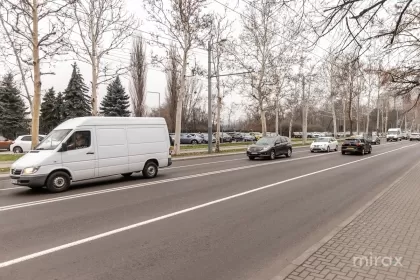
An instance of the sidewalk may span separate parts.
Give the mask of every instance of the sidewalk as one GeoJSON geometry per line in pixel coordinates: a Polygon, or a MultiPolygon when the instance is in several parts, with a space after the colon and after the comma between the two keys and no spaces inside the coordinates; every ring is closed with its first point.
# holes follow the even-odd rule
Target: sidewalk
{"type": "Polygon", "coordinates": [[[417,164],[396,183],[380,194],[378,199],[352,218],[343,224],[341,228],[307,251],[288,266],[274,280],[286,279],[291,280],[317,280],[321,279],[336,280],[420,280],[420,164],[417,164]]]}

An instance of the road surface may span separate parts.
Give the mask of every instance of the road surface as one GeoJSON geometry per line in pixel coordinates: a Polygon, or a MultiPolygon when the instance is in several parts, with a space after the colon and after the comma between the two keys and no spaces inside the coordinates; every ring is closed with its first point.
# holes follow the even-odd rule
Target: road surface
{"type": "Polygon", "coordinates": [[[281,158],[274,161],[264,160],[249,161],[244,155],[238,155],[179,161],[170,168],[161,171],[158,177],[152,180],[144,180],[139,176],[129,180],[115,177],[80,185],[65,193],[53,194],[14,187],[7,181],[0,181],[0,279],[37,279],[41,280],[58,279],[168,279],[193,280],[270,279],[289,263],[400,176],[420,159],[420,143],[404,141],[374,146],[372,155],[343,155],[339,152],[312,154],[306,149],[295,149],[291,159],[281,158]]]}

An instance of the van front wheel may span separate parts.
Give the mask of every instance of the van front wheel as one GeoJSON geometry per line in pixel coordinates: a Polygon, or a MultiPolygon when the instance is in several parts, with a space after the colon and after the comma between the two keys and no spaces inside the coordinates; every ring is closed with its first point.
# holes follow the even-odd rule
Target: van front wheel
{"type": "Polygon", "coordinates": [[[70,186],[70,179],[69,175],[65,172],[59,171],[53,173],[48,177],[46,185],[47,189],[51,192],[57,193],[60,192],[66,191],[70,186]]]}
{"type": "Polygon", "coordinates": [[[156,176],[158,172],[158,168],[155,162],[150,161],[152,162],[147,162],[143,169],[142,173],[145,178],[152,178],[156,177],[156,176]]]}

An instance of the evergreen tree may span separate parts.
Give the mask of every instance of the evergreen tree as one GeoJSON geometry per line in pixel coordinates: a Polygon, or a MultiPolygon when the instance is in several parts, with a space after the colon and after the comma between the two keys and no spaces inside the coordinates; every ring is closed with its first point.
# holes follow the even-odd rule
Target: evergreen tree
{"type": "Polygon", "coordinates": [[[124,88],[121,83],[119,76],[118,75],[113,82],[107,86],[107,93],[101,103],[100,109],[101,113],[105,116],[115,116],[126,117],[130,116],[130,112],[128,109],[130,106],[130,97],[126,93],[124,88]]]}
{"type": "Polygon", "coordinates": [[[62,123],[65,119],[65,115],[64,110],[65,110],[63,94],[60,91],[57,95],[56,100],[56,104],[54,113],[57,117],[58,124],[62,123]]]}
{"type": "Polygon", "coordinates": [[[19,89],[15,86],[13,75],[9,73],[3,79],[0,85],[0,134],[5,137],[12,139],[16,137],[18,133],[26,133],[29,127],[28,120],[24,117],[27,115],[25,103],[21,97],[19,89]]]}
{"type": "Polygon", "coordinates": [[[47,134],[59,124],[59,116],[55,113],[57,113],[56,106],[57,108],[57,100],[54,88],[50,88],[45,95],[42,102],[40,112],[41,112],[40,119],[40,132],[47,134]]]}
{"type": "Polygon", "coordinates": [[[73,70],[69,83],[64,93],[63,99],[64,101],[64,113],[65,119],[68,119],[78,117],[82,117],[91,115],[91,108],[88,95],[86,93],[88,92],[88,88],[84,82],[84,80],[76,63],[72,64],[73,70]]]}

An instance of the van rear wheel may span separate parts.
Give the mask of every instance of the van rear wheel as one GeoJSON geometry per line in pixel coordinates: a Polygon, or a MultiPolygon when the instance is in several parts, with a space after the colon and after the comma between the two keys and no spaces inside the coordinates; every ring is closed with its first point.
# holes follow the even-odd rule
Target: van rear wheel
{"type": "Polygon", "coordinates": [[[58,171],[53,173],[48,177],[46,185],[47,189],[51,192],[58,193],[58,192],[62,192],[68,190],[70,186],[70,179],[69,175],[65,172],[61,171],[58,171]]]}
{"type": "Polygon", "coordinates": [[[158,172],[158,167],[155,162],[149,161],[151,162],[147,162],[143,169],[142,173],[145,178],[152,178],[156,177],[156,176],[158,172]]]}

